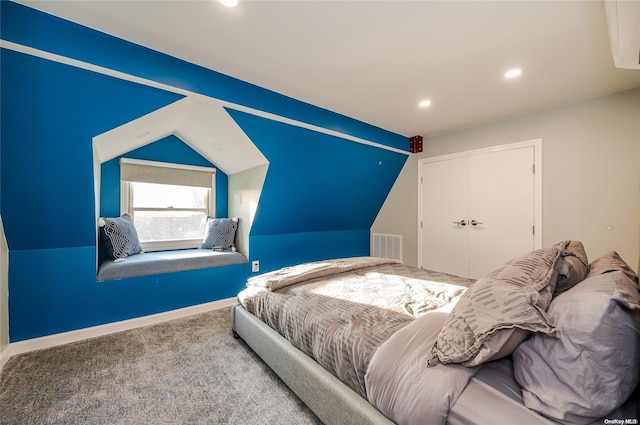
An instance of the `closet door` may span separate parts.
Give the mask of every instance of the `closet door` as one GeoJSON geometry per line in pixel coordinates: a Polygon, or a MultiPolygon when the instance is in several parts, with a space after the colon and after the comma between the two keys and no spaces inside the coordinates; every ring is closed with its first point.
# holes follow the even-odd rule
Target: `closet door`
{"type": "Polygon", "coordinates": [[[422,220],[421,238],[423,242],[422,247],[422,266],[427,269],[440,271],[461,276],[467,276],[469,264],[469,251],[468,247],[469,239],[468,225],[469,208],[469,162],[468,157],[427,163],[422,164],[422,220]]]}
{"type": "Polygon", "coordinates": [[[420,184],[421,211],[420,220],[420,267],[476,279],[482,277],[508,260],[535,249],[534,222],[535,181],[534,176],[534,146],[475,153],[466,156],[446,157],[440,160],[436,158],[420,162],[421,179],[420,184]]]}
{"type": "Polygon", "coordinates": [[[506,150],[477,155],[469,156],[469,219],[471,223],[468,227],[469,233],[469,267],[468,276],[476,279],[484,276],[507,261],[534,249],[533,225],[534,221],[534,156],[533,147],[506,150]]]}

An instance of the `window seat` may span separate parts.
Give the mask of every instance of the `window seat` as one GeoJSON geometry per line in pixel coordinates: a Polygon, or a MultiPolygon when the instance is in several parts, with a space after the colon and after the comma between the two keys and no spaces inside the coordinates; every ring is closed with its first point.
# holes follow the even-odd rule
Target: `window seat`
{"type": "Polygon", "coordinates": [[[184,249],[180,250],[149,252],[128,256],[126,261],[116,262],[112,260],[106,260],[100,265],[97,275],[97,281],[103,281],[121,279],[133,277],[209,268],[248,263],[248,259],[242,254],[238,252],[217,252],[210,249],[184,249]]]}

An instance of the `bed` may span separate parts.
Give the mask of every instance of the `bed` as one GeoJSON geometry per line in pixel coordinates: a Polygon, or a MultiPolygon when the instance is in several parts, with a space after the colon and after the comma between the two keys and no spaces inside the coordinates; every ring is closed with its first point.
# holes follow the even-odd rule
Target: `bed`
{"type": "MultiPolygon", "coordinates": [[[[478,282],[454,276],[407,266],[398,261],[369,257],[338,259],[303,264],[252,277],[231,310],[233,332],[245,341],[326,424],[510,424],[603,423],[604,419],[632,422],[638,418],[638,395],[634,390],[638,382],[638,313],[640,308],[637,275],[614,253],[590,268],[582,247],[573,241],[563,241],[559,245],[518,257],[478,282]],[[589,358],[590,353],[581,353],[582,358],[602,365],[593,369],[608,382],[579,389],[580,403],[570,400],[555,401],[553,378],[548,378],[542,391],[534,380],[549,373],[541,365],[529,366],[537,353],[548,366],[548,353],[554,353],[553,341],[567,342],[558,334],[579,334],[564,327],[562,315],[550,308],[570,301],[577,295],[602,294],[602,276],[617,282],[609,297],[630,320],[616,316],[614,322],[636,333],[624,336],[626,345],[616,358],[624,363],[624,371],[607,359],[589,358]],[[501,303],[492,297],[511,292],[510,299],[528,299],[522,306],[508,309],[513,316],[501,317],[490,328],[477,303],[501,303]],[[471,311],[471,318],[460,318],[471,311]],[[526,374],[534,369],[533,378],[526,374]],[[545,398],[548,391],[553,400],[545,398]]],[[[612,311],[610,304],[601,310],[612,311]]],[[[588,311],[593,316],[598,309],[588,311]]]]}

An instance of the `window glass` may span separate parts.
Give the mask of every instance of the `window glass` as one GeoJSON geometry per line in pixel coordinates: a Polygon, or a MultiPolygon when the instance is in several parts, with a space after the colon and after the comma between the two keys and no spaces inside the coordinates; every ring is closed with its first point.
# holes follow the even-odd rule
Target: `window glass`
{"type": "Polygon", "coordinates": [[[136,182],[131,182],[134,197],[132,204],[134,208],[194,208],[206,209],[207,205],[207,197],[209,190],[205,188],[189,186],[184,186],[136,182]]]}
{"type": "Polygon", "coordinates": [[[211,189],[197,187],[135,182],[130,182],[131,200],[130,209],[133,216],[136,229],[141,242],[169,241],[202,239],[204,232],[205,222],[208,215],[208,199],[211,189]]]}

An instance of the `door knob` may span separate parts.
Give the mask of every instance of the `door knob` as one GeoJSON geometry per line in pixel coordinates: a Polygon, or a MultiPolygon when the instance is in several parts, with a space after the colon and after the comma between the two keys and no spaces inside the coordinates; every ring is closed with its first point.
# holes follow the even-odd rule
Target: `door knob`
{"type": "Polygon", "coordinates": [[[481,222],[479,222],[474,219],[469,223],[473,226],[475,226],[479,224],[484,224],[481,222]]]}
{"type": "Polygon", "coordinates": [[[463,226],[466,226],[467,223],[466,220],[462,219],[464,220],[452,222],[455,224],[463,226]]]}

